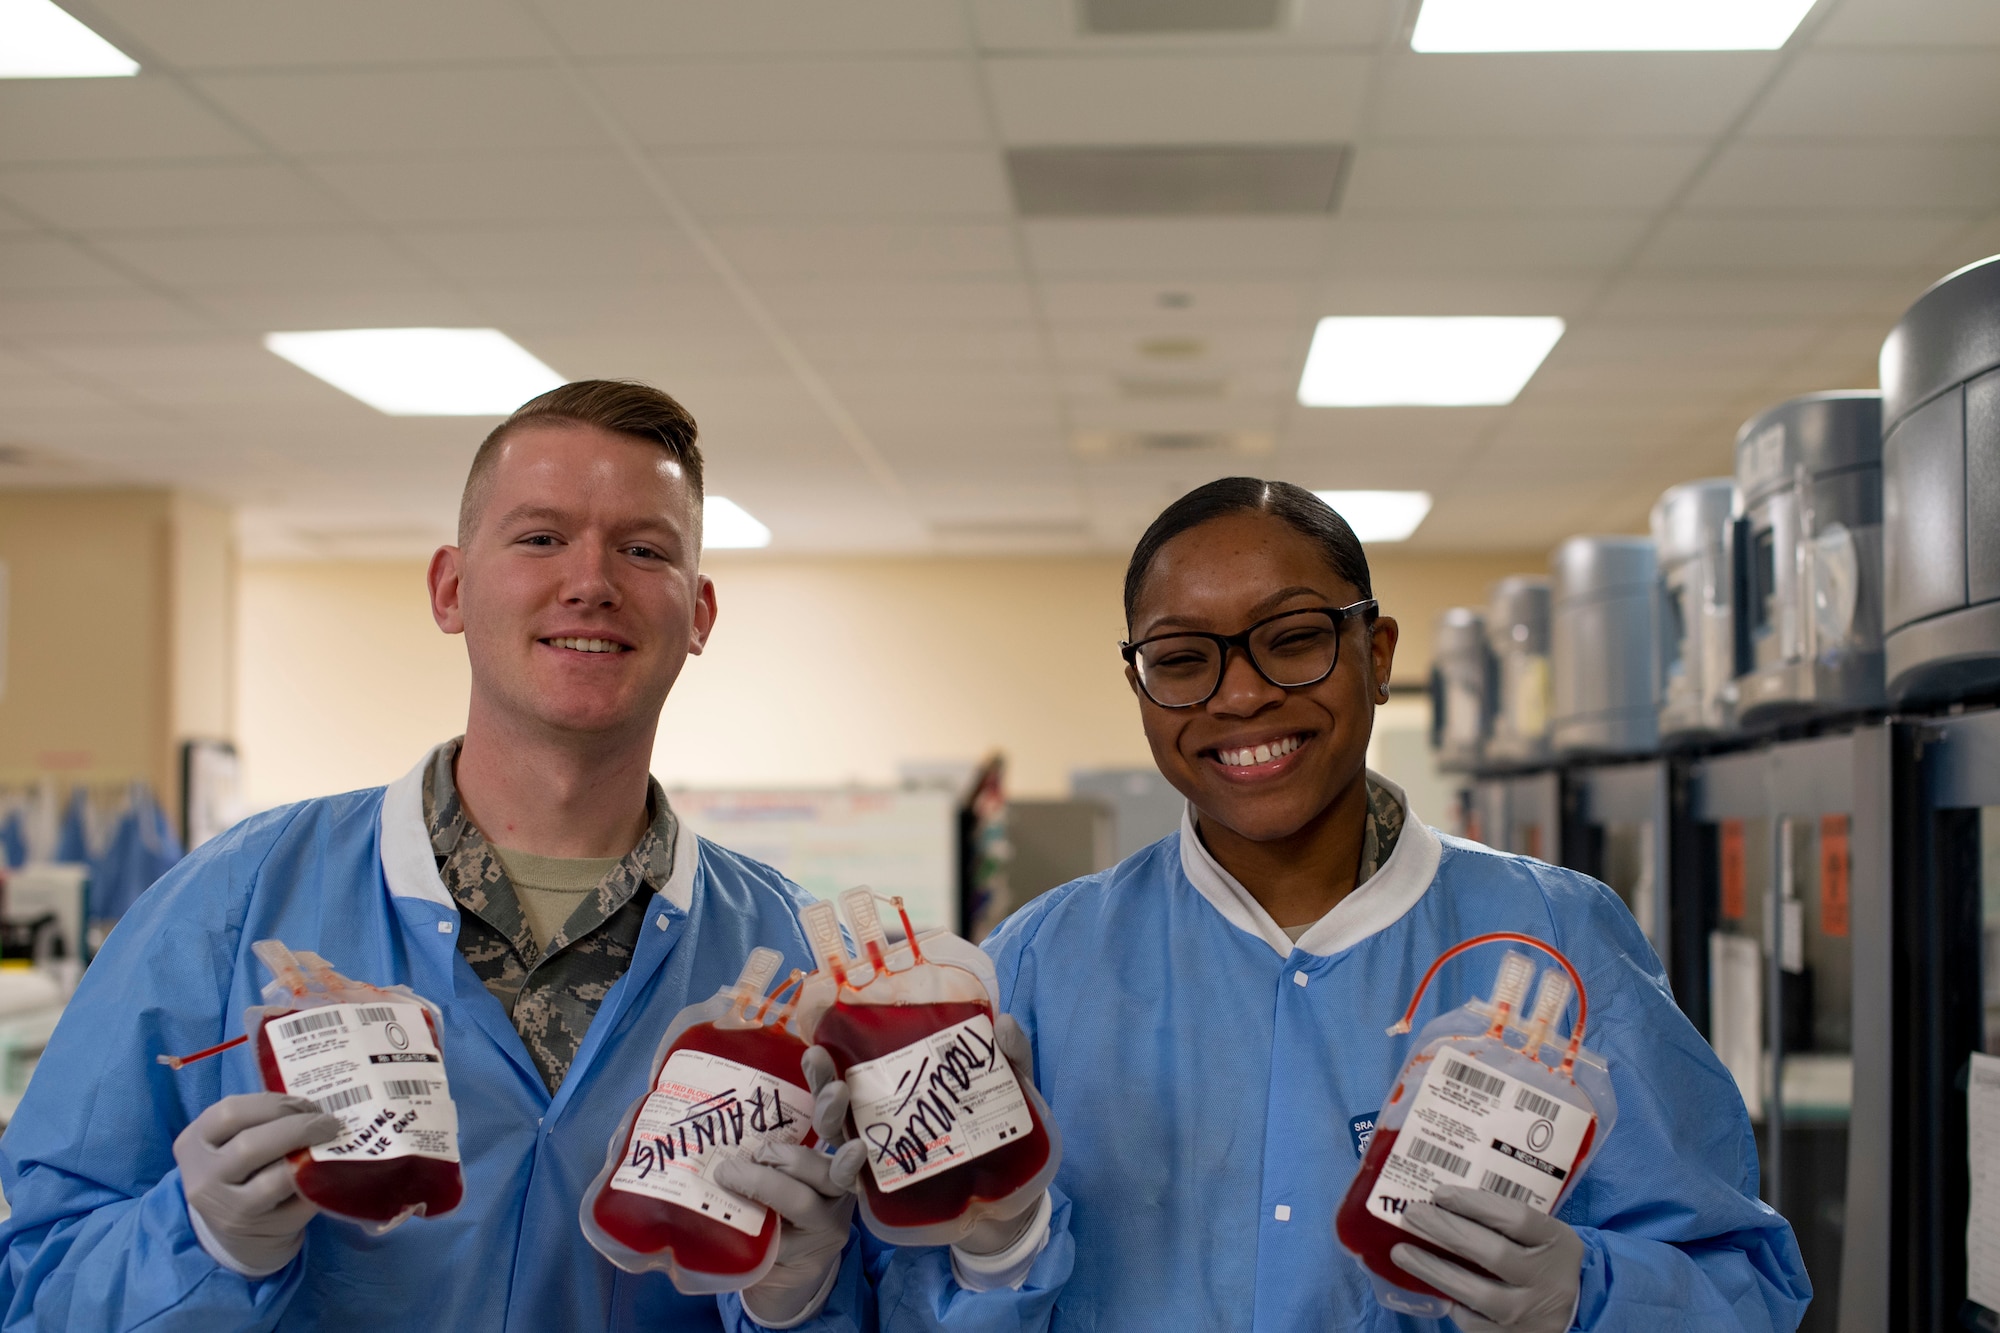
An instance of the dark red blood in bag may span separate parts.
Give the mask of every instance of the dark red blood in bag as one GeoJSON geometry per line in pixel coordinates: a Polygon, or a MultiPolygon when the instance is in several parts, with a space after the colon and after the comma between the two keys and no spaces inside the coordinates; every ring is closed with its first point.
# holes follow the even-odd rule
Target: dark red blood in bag
{"type": "MultiPolygon", "coordinates": [[[[1371,1138],[1369,1149],[1335,1219],[1338,1238],[1371,1271],[1393,1285],[1426,1296],[1452,1299],[1395,1264],[1390,1252],[1397,1244],[1410,1244],[1476,1274],[1497,1281],[1497,1277],[1469,1259],[1453,1253],[1408,1230],[1398,1228],[1369,1211],[1367,1206],[1387,1159],[1399,1135],[1399,1130],[1377,1130],[1371,1138]]],[[[1586,1127],[1575,1161],[1586,1161],[1596,1129],[1595,1119],[1586,1127]]]]}
{"type": "MultiPolygon", "coordinates": [[[[463,1178],[459,1163],[430,1157],[406,1156],[382,1160],[318,1161],[308,1149],[290,1155],[298,1193],[329,1212],[362,1221],[389,1222],[420,1205],[425,1216],[435,1217],[456,1208],[463,1196],[463,1178]]],[[[259,1064],[266,1089],[287,1094],[288,1090],[267,1035],[269,1023],[296,1011],[269,1014],[256,1042],[259,1064]]],[[[426,1009],[425,1020],[435,1043],[442,1049],[432,1017],[426,1009]]]]}
{"type": "MultiPolygon", "coordinates": [[[[861,1177],[873,1216],[887,1227],[910,1228],[939,1224],[962,1216],[974,1200],[1002,1199],[1027,1184],[1047,1164],[1050,1148],[1048,1134],[1030,1099],[1031,1133],[961,1165],[886,1193],[879,1188],[871,1167],[861,1177]]],[[[815,1026],[814,1042],[826,1048],[843,1076],[851,1066],[887,1055],[980,1015],[991,1017],[990,1007],[977,1001],[904,1005],[836,1004],[815,1026]]],[[[849,1131],[856,1131],[850,1114],[849,1131]]]]}
{"type": "MultiPolygon", "coordinates": [[[[687,1208],[648,1195],[613,1188],[608,1181],[592,1203],[592,1217],[609,1236],[633,1251],[650,1254],[670,1249],[680,1267],[706,1274],[726,1275],[752,1272],[760,1265],[781,1218],[771,1209],[755,1237],[687,1208]]],[[[722,1028],[706,1022],[689,1028],[677,1038],[669,1051],[692,1050],[725,1058],[801,1088],[805,1086],[801,1065],[806,1046],[795,1034],[768,1027],[722,1028]]],[[[637,1116],[622,1150],[629,1160],[637,1116]]],[[[804,1143],[812,1145],[817,1138],[808,1130],[804,1143]]]]}

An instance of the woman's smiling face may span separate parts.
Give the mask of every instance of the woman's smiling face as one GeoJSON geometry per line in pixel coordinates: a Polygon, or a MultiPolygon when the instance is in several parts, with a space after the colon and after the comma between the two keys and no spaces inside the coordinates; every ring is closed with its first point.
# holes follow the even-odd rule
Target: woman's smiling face
{"type": "MultiPolygon", "coordinates": [[[[1315,685],[1284,689],[1266,682],[1241,652],[1231,651],[1219,687],[1203,705],[1166,709],[1148,699],[1127,667],[1149,743],[1160,771],[1205,817],[1254,842],[1284,839],[1305,830],[1361,777],[1376,704],[1386,691],[1397,633],[1394,620],[1382,618],[1371,627],[1354,618],[1343,624],[1340,657],[1333,672],[1315,685]]],[[[1129,625],[1132,642],[1181,629],[1232,635],[1267,617],[1297,609],[1344,606],[1363,599],[1361,591],[1334,570],[1319,545],[1269,513],[1240,512],[1209,520],[1174,537],[1161,547],[1145,574],[1129,625]]]]}

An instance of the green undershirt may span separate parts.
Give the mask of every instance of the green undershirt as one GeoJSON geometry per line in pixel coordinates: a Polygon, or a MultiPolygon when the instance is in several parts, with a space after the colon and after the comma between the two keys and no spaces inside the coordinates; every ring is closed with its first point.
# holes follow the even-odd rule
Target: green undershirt
{"type": "Polygon", "coordinates": [[[514,887],[524,917],[538,944],[544,951],[581,902],[604,881],[622,858],[553,858],[496,846],[492,847],[514,887]]]}

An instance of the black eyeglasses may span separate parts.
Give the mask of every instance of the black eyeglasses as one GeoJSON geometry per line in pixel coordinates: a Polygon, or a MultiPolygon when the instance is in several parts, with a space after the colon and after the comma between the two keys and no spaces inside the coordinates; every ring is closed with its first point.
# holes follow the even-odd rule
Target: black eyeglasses
{"type": "Polygon", "coordinates": [[[1373,619],[1378,602],[1368,599],[1342,607],[1311,608],[1284,612],[1258,622],[1235,636],[1182,630],[1120,645],[1121,656],[1132,666],[1147,697],[1160,707],[1180,709],[1205,704],[1220,687],[1231,647],[1241,651],[1264,680],[1282,689],[1302,688],[1324,681],[1337,666],[1343,629],[1350,618],[1373,619]]]}

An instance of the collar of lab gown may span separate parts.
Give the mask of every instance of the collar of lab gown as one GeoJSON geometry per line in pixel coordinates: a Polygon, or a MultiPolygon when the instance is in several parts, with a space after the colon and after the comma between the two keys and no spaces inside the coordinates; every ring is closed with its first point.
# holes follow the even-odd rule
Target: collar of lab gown
{"type": "MultiPolygon", "coordinates": [[[[386,789],[381,812],[381,859],[391,896],[429,900],[455,912],[459,908],[438,875],[436,856],[423,818],[422,787],[437,746],[412,769],[386,789]]],[[[699,840],[682,819],[677,824],[672,871],[660,895],[684,914],[690,909],[699,860],[699,840]]]]}
{"type": "Polygon", "coordinates": [[[1295,945],[1250,893],[1216,861],[1197,835],[1192,805],[1185,807],[1180,832],[1180,853],[1183,872],[1194,887],[1232,926],[1267,943],[1279,957],[1288,957],[1294,950],[1326,957],[1350,948],[1397,921],[1414,906],[1433,881],[1442,856],[1439,836],[1416,816],[1403,789],[1371,771],[1367,776],[1393,795],[1405,814],[1404,828],[1387,862],[1307,930],[1295,945]]]}

